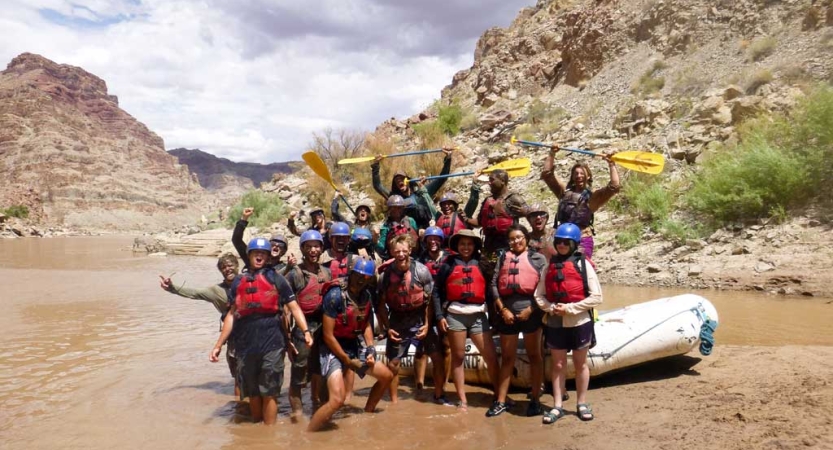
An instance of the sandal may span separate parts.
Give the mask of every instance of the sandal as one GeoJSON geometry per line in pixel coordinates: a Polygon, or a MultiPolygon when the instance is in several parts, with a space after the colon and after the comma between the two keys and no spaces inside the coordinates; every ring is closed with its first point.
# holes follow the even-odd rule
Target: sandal
{"type": "Polygon", "coordinates": [[[577,414],[580,420],[585,421],[593,421],[594,417],[592,410],[589,404],[585,403],[581,403],[577,405],[577,414]]]}
{"type": "Polygon", "coordinates": [[[548,411],[543,414],[542,423],[545,424],[552,424],[565,415],[563,408],[557,407],[548,411]]]}

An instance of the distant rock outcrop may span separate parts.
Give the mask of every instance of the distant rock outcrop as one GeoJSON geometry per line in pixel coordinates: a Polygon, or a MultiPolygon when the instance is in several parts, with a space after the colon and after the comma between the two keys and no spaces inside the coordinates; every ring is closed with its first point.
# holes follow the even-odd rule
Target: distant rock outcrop
{"type": "Polygon", "coordinates": [[[197,208],[203,199],[204,191],[193,176],[175,158],[165,152],[162,139],[119,107],[117,97],[108,94],[105,82],[80,68],[53,62],[39,55],[24,53],[12,60],[5,71],[0,72],[0,171],[3,175],[3,188],[0,192],[0,207],[24,203],[39,222],[88,228],[141,229],[164,227],[194,220],[198,215],[197,208]]]}
{"type": "Polygon", "coordinates": [[[236,162],[207,153],[197,149],[176,148],[167,152],[178,158],[180,164],[187,165],[191,172],[197,175],[200,183],[204,188],[215,190],[243,186],[250,188],[258,186],[263,182],[271,181],[275,173],[292,173],[294,170],[289,162],[262,164],[243,162],[236,162]]]}

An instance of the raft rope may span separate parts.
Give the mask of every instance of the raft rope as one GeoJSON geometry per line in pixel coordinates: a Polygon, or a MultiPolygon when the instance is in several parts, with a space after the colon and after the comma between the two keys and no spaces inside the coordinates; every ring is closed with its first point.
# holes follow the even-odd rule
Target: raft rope
{"type": "Polygon", "coordinates": [[[717,323],[707,318],[701,326],[700,333],[700,343],[699,350],[702,355],[707,356],[711,354],[715,341],[713,334],[717,327],[717,323]]]}
{"type": "Polygon", "coordinates": [[[703,312],[702,303],[694,307],[676,313],[657,323],[629,340],[610,352],[598,354],[589,353],[588,357],[600,357],[604,360],[608,360],[625,347],[659,326],[673,318],[679,315],[691,312],[695,313],[703,323],[701,327],[701,331],[700,335],[701,343],[700,350],[703,355],[708,356],[711,352],[714,342],[713,333],[716,327],[716,322],[711,321],[703,312]],[[705,330],[708,342],[705,344],[707,353],[704,353],[704,329],[707,323],[710,324],[708,328],[712,331],[705,330]]]}

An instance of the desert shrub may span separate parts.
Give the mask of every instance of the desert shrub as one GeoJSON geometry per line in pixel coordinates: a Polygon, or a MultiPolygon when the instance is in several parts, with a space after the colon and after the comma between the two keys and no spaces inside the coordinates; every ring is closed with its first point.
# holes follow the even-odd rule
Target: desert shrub
{"type": "Polygon", "coordinates": [[[13,205],[1,211],[6,215],[12,217],[24,219],[29,216],[29,211],[27,206],[23,205],[13,205]]]}
{"type": "Polygon", "coordinates": [[[709,81],[704,72],[699,66],[693,64],[685,67],[674,75],[672,88],[673,93],[683,96],[699,96],[705,88],[709,86],[709,81]]]}
{"type": "Polygon", "coordinates": [[[260,228],[268,228],[274,223],[278,222],[286,216],[287,210],[283,201],[277,194],[269,193],[259,190],[251,190],[242,196],[238,202],[232,207],[226,220],[228,226],[233,226],[240,217],[244,208],[250,207],[254,208],[254,212],[249,221],[250,225],[260,228]]]}
{"type": "Polygon", "coordinates": [[[412,128],[418,140],[420,149],[440,148],[446,140],[446,135],[441,124],[440,124],[438,120],[432,120],[413,125],[412,128]]]}
{"type": "Polygon", "coordinates": [[[634,222],[615,235],[615,242],[621,247],[626,250],[634,247],[639,244],[643,231],[643,225],[639,222],[634,222]]]}
{"type": "Polygon", "coordinates": [[[692,189],[686,194],[686,202],[693,210],[718,223],[754,219],[776,215],[819,197],[833,180],[833,172],[829,160],[833,146],[833,87],[823,86],[817,88],[794,108],[790,115],[758,118],[748,122],[740,129],[741,143],[716,154],[706,162],[698,176],[693,179],[692,189]]]}
{"type": "Polygon", "coordinates": [[[544,136],[558,130],[561,121],[569,116],[569,112],[559,106],[551,105],[536,98],[529,107],[524,122],[527,126],[525,130],[527,137],[532,139],[535,134],[539,134],[544,136]]]}
{"type": "Polygon", "coordinates": [[[656,60],[647,71],[643,74],[632,88],[632,93],[644,96],[650,95],[663,89],[665,85],[665,77],[657,77],[656,74],[668,66],[661,60],[656,60]]]}
{"type": "Polygon", "coordinates": [[[477,115],[472,111],[467,109],[463,112],[463,116],[460,122],[460,127],[461,131],[467,131],[472,130],[479,127],[479,120],[477,115]]]}
{"type": "Polygon", "coordinates": [[[448,136],[454,136],[460,133],[460,126],[463,116],[462,108],[457,103],[445,106],[440,106],[438,112],[438,117],[436,121],[441,131],[448,136]]]}
{"type": "Polygon", "coordinates": [[[769,36],[771,37],[765,37],[754,41],[749,44],[747,48],[748,57],[749,61],[756,62],[761,60],[772,54],[775,50],[777,43],[776,38],[769,36]]]}
{"type": "Polygon", "coordinates": [[[769,83],[773,80],[773,76],[772,72],[766,69],[761,70],[757,71],[746,81],[745,86],[745,90],[747,94],[754,94],[760,87],[769,83]]]}

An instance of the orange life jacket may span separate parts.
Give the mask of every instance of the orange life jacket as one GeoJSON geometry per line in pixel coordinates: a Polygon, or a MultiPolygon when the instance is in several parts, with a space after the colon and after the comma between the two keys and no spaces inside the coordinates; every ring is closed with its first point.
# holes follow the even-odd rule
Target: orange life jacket
{"type": "Polygon", "coordinates": [[[520,255],[516,255],[511,252],[506,252],[501,261],[498,280],[498,291],[501,296],[508,296],[513,294],[528,295],[533,295],[540,279],[540,273],[532,265],[529,259],[529,252],[525,251],[520,255]]]}
{"type": "Polygon", "coordinates": [[[466,265],[464,263],[455,265],[452,270],[446,281],[446,301],[451,302],[457,302],[475,304],[481,304],[485,303],[486,295],[486,281],[478,265],[466,265]]]}

